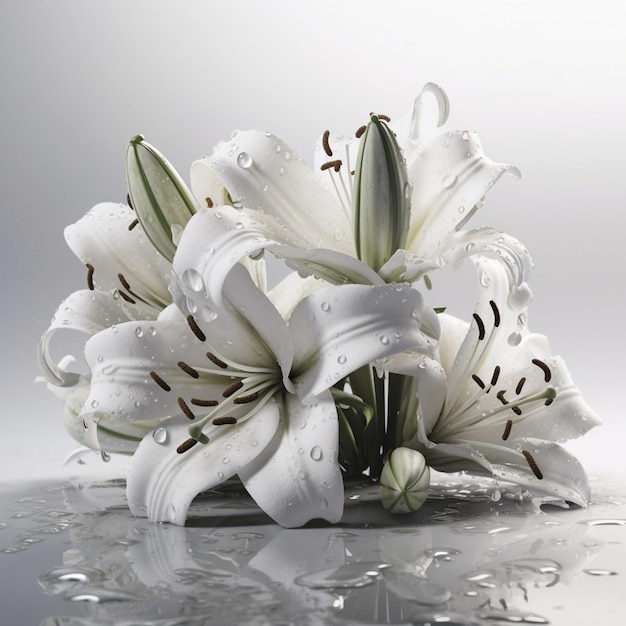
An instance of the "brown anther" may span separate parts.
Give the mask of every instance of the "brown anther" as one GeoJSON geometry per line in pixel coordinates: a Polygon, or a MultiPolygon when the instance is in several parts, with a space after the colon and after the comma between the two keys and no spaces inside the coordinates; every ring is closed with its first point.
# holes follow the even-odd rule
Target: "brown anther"
{"type": "Polygon", "coordinates": [[[519,416],[522,415],[522,411],[520,407],[518,406],[512,406],[511,409],[515,414],[519,416]]]}
{"type": "Polygon", "coordinates": [[[377,114],[377,116],[379,119],[384,121],[388,123],[391,121],[391,118],[388,116],[384,114],[377,114]]]}
{"type": "Polygon", "coordinates": [[[202,330],[195,321],[194,317],[190,313],[186,318],[187,323],[194,334],[199,340],[203,342],[206,341],[206,336],[202,330]]]}
{"type": "Polygon", "coordinates": [[[526,450],[521,451],[533,473],[539,480],[543,479],[543,475],[541,471],[531,453],[526,450]]]}
{"type": "Polygon", "coordinates": [[[121,290],[117,290],[117,293],[127,302],[131,304],[136,304],[136,301],[124,292],[121,290]]]}
{"type": "Polygon", "coordinates": [[[320,170],[324,171],[331,168],[338,172],[342,164],[342,161],[338,159],[339,160],[329,161],[325,163],[320,166],[320,170]]]}
{"type": "Polygon", "coordinates": [[[330,130],[325,130],[322,137],[322,145],[324,150],[327,155],[327,156],[332,157],[333,153],[329,143],[330,130]]]}
{"type": "Polygon", "coordinates": [[[196,398],[192,398],[190,401],[191,404],[202,407],[211,407],[216,406],[220,403],[214,400],[207,400],[196,398]]]}
{"type": "Polygon", "coordinates": [[[87,282],[89,290],[93,290],[95,289],[93,279],[93,275],[95,270],[94,266],[90,263],[86,263],[86,267],[88,271],[87,274],[87,282]]]}
{"type": "Polygon", "coordinates": [[[127,193],[126,200],[129,207],[133,210],[134,210],[134,208],[131,201],[130,195],[131,194],[127,193]]]}
{"type": "Polygon", "coordinates": [[[351,170],[350,175],[354,176],[355,174],[355,170],[351,170]]]}
{"type": "Polygon", "coordinates": [[[180,369],[181,369],[190,376],[195,379],[199,378],[199,372],[184,362],[180,360],[177,364],[180,369]]]}
{"type": "Polygon", "coordinates": [[[365,132],[367,127],[366,125],[361,125],[355,132],[355,138],[360,138],[365,132]]]}
{"type": "Polygon", "coordinates": [[[544,401],[545,406],[549,406],[553,403],[554,399],[555,398],[549,398],[544,401]]]}
{"type": "Polygon", "coordinates": [[[479,336],[478,337],[479,340],[483,340],[485,337],[485,327],[483,322],[480,316],[476,313],[475,314],[474,312],[473,317],[476,322],[478,329],[479,336]]]}
{"type": "Polygon", "coordinates": [[[243,382],[240,380],[236,380],[230,385],[226,388],[222,394],[223,398],[228,398],[243,387],[243,382]]]}
{"type": "Polygon", "coordinates": [[[178,397],[177,400],[179,406],[181,410],[189,420],[195,420],[195,414],[191,411],[186,403],[182,397],[178,397]]]}
{"type": "Polygon", "coordinates": [[[206,355],[209,359],[212,362],[219,367],[223,369],[227,369],[228,365],[222,361],[216,356],[213,354],[207,351],[206,355]]]}
{"type": "Polygon", "coordinates": [[[212,208],[214,207],[214,203],[212,199],[210,197],[206,197],[205,200],[206,204],[208,208],[212,208]]]}
{"type": "Polygon", "coordinates": [[[195,446],[198,442],[196,439],[190,438],[189,438],[180,445],[178,446],[176,450],[178,454],[181,454],[189,450],[195,446]]]}
{"type": "Polygon", "coordinates": [[[502,440],[506,441],[509,438],[513,424],[512,420],[507,420],[505,427],[505,429],[502,435],[502,440]]]}
{"type": "Polygon", "coordinates": [[[503,405],[507,405],[509,403],[504,396],[504,394],[507,392],[504,390],[500,390],[496,395],[503,405]]]}
{"type": "Polygon", "coordinates": [[[472,378],[477,385],[482,389],[485,389],[485,384],[480,377],[473,373],[472,378]]]}
{"type": "Polygon", "coordinates": [[[526,381],[526,379],[527,378],[523,377],[518,381],[517,387],[516,385],[515,393],[518,395],[520,394],[526,381]]]}
{"type": "Polygon", "coordinates": [[[128,229],[130,231],[131,231],[139,224],[139,220],[137,219],[135,219],[129,224],[128,229]]]}
{"type": "Polygon", "coordinates": [[[496,384],[500,374],[501,370],[500,366],[496,366],[494,369],[490,383],[493,387],[496,384]]]}
{"type": "Polygon", "coordinates": [[[212,420],[212,424],[215,425],[221,425],[236,424],[238,420],[234,417],[230,416],[222,416],[224,417],[219,417],[212,420]]]}
{"type": "Polygon", "coordinates": [[[166,382],[154,371],[150,371],[149,375],[150,375],[153,380],[164,390],[167,392],[171,391],[171,389],[170,385],[166,382]]]}
{"type": "Polygon", "coordinates": [[[494,326],[497,327],[500,325],[501,318],[500,317],[500,313],[498,308],[496,304],[493,300],[490,300],[489,303],[492,309],[494,317],[494,326]]]}
{"type": "Polygon", "coordinates": [[[118,273],[118,278],[123,287],[128,291],[132,291],[130,285],[122,273],[118,273]]]}
{"type": "Polygon", "coordinates": [[[550,381],[552,376],[551,370],[548,365],[544,362],[538,359],[533,359],[531,362],[542,370],[544,374],[544,379],[546,383],[550,381]]]}
{"type": "Polygon", "coordinates": [[[234,400],[234,404],[244,404],[248,403],[253,402],[259,398],[259,392],[253,392],[251,394],[239,397],[234,400]]]}

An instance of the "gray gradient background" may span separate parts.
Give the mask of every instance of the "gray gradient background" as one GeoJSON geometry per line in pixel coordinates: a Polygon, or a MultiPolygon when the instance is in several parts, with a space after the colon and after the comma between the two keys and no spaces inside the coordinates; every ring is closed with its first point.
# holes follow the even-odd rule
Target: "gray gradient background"
{"type": "Polygon", "coordinates": [[[338,133],[351,133],[371,109],[397,116],[406,110],[425,81],[436,81],[447,90],[452,104],[451,127],[477,130],[489,157],[519,165],[524,179],[500,181],[472,225],[491,224],[525,241],[535,260],[530,328],[549,334],[554,351],[563,355],[587,399],[606,423],[574,447],[590,464],[624,463],[622,454],[625,332],[623,306],[626,176],[626,49],[623,38],[626,11],[620,2],[473,1],[307,2],[112,0],[4,0],[0,8],[1,162],[0,206],[2,398],[0,453],[1,482],[58,470],[58,461],[75,447],[61,427],[61,404],[33,379],[38,374],[34,346],[60,300],[85,284],[85,270],[65,246],[61,231],[98,201],[125,199],[124,152],[128,138],[139,132],[161,149],[186,178],[189,164],[236,128],[263,128],[283,137],[308,160],[316,137],[327,127],[338,133]]]}

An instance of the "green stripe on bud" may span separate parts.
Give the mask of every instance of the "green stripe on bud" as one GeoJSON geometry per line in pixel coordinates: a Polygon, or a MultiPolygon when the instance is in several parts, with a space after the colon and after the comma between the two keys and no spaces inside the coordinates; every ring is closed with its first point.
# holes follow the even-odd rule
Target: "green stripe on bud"
{"type": "Polygon", "coordinates": [[[372,115],[360,142],[353,186],[353,210],[355,239],[358,258],[377,271],[382,267],[395,251],[405,247],[409,230],[411,186],[408,177],[405,161],[394,135],[387,125],[376,116],[372,115]]]}
{"type": "Polygon", "coordinates": [[[184,226],[197,211],[196,202],[180,176],[163,155],[144,140],[144,136],[138,135],[131,139],[126,155],[126,170],[128,190],[132,206],[147,236],[156,249],[168,260],[172,261],[177,247],[177,243],[184,226]]]}
{"type": "Polygon", "coordinates": [[[399,447],[392,452],[382,471],[380,479],[382,505],[388,510],[394,513],[408,513],[418,510],[423,504],[428,496],[430,481],[430,470],[422,454],[414,449],[399,447]]]}

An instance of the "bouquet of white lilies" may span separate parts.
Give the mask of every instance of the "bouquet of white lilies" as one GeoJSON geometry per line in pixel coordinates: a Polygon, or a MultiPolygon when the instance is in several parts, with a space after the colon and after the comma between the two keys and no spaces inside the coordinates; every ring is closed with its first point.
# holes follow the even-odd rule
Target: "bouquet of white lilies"
{"type": "Polygon", "coordinates": [[[584,467],[559,444],[580,435],[600,422],[573,384],[561,357],[551,355],[546,338],[527,329],[531,260],[525,247],[513,237],[490,228],[464,228],[488,191],[505,172],[517,176],[516,168],[487,159],[475,133],[442,130],[448,116],[448,99],[441,88],[429,82],[417,97],[412,111],[396,123],[376,113],[346,141],[325,132],[316,149],[313,170],[279,138],[263,131],[240,131],[191,166],[191,190],[162,155],[139,135],[131,140],[127,153],[128,205],[99,204],[65,232],[67,243],[87,268],[87,288],[74,292],[61,305],[39,345],[40,365],[52,389],[65,400],[66,426],[79,443],[102,453],[133,454],[127,482],[128,503],[133,514],[184,525],[194,496],[236,476],[261,509],[283,526],[296,527],[318,518],[338,523],[344,510],[344,480],[365,476],[380,483],[382,505],[396,513],[416,511],[428,496],[430,469],[486,474],[521,486],[537,496],[585,505],[590,494],[584,467]],[[427,304],[431,276],[466,259],[475,267],[477,299],[471,320],[459,319],[427,304]],[[71,357],[55,361],[49,345],[56,330],[67,328],[91,335],[83,348],[89,373],[71,371],[71,357]],[[293,272],[268,290],[264,254],[280,257],[293,272]],[[426,114],[429,101],[438,114],[432,119],[426,114]]]}

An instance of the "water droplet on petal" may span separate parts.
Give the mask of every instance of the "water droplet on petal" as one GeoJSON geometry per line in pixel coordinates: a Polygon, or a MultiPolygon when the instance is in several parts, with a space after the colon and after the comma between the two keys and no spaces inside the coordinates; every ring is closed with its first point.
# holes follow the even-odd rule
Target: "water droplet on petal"
{"type": "Polygon", "coordinates": [[[216,319],[217,315],[217,313],[211,308],[207,306],[203,306],[201,309],[201,315],[205,322],[210,322],[216,319]]]}
{"type": "Polygon", "coordinates": [[[194,269],[190,268],[185,270],[182,277],[183,282],[187,287],[196,292],[203,291],[205,288],[204,281],[201,274],[194,269]]]}
{"type": "Polygon", "coordinates": [[[447,189],[451,188],[452,187],[456,184],[457,180],[457,176],[453,174],[449,174],[445,176],[444,176],[442,180],[442,186],[447,189]]]}
{"type": "Polygon", "coordinates": [[[244,169],[248,169],[252,166],[253,162],[252,158],[249,154],[245,152],[240,152],[237,158],[237,163],[240,167],[244,169]]]}
{"type": "Polygon", "coordinates": [[[143,335],[143,331],[141,327],[137,327],[135,330],[135,333],[137,337],[142,337],[143,335]]]}
{"type": "Polygon", "coordinates": [[[331,308],[330,304],[327,302],[322,302],[320,306],[323,311],[325,312],[329,312],[331,308]]]}
{"type": "Polygon", "coordinates": [[[522,335],[518,332],[515,332],[510,334],[507,340],[508,344],[512,346],[516,346],[519,345],[522,339],[522,335]]]}
{"type": "Polygon", "coordinates": [[[161,426],[153,431],[152,436],[153,440],[157,443],[162,444],[166,443],[168,437],[166,429],[161,426]]]}
{"type": "Polygon", "coordinates": [[[380,344],[387,345],[389,344],[389,339],[386,334],[385,336],[384,334],[379,337],[380,344]]]}
{"type": "Polygon", "coordinates": [[[311,449],[310,454],[311,458],[315,461],[320,461],[322,458],[323,454],[321,449],[319,446],[315,446],[311,449]]]}
{"type": "Polygon", "coordinates": [[[347,359],[346,355],[340,355],[337,360],[339,364],[343,364],[342,365],[346,363],[347,359]]]}

